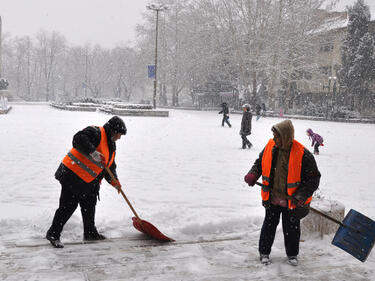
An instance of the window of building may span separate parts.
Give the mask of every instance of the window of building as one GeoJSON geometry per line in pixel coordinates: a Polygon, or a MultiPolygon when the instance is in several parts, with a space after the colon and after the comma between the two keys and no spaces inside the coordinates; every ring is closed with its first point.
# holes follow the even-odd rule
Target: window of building
{"type": "Polygon", "coordinates": [[[331,76],[332,74],[332,67],[330,66],[323,66],[319,67],[319,72],[324,75],[331,76]]]}
{"type": "Polygon", "coordinates": [[[320,46],[320,52],[331,52],[334,48],[334,44],[331,42],[324,42],[326,43],[321,43],[320,46]]]}

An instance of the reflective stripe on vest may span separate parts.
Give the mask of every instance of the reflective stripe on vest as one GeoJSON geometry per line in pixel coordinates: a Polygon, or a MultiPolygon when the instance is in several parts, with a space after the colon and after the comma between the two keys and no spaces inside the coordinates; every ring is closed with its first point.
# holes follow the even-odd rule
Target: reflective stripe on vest
{"type": "MultiPolygon", "coordinates": [[[[64,158],[62,161],[63,164],[72,171],[83,180],[88,183],[93,181],[102,171],[104,168],[103,163],[97,162],[90,156],[82,153],[73,147],[64,158]]],[[[99,145],[95,150],[99,152],[104,156],[106,166],[111,166],[114,160],[115,152],[112,155],[111,159],[110,159],[107,136],[103,127],[100,127],[101,136],[99,145]]]]}
{"type": "Polygon", "coordinates": [[[272,159],[272,148],[274,147],[275,143],[273,139],[270,139],[265,148],[263,153],[262,162],[262,181],[263,185],[261,191],[261,196],[263,201],[267,201],[271,198],[269,198],[270,192],[269,194],[270,188],[269,189],[270,179],[270,175],[272,159]],[[271,160],[270,164],[269,160],[271,160]]]}
{"type": "MultiPolygon", "coordinates": [[[[290,197],[295,193],[299,186],[301,181],[301,177],[302,159],[304,152],[304,146],[294,139],[293,142],[289,157],[288,171],[287,182],[287,193],[290,197]]],[[[270,177],[272,161],[272,150],[275,145],[274,139],[270,139],[265,148],[263,153],[262,162],[262,180],[264,186],[261,191],[262,200],[267,202],[270,198],[270,190],[269,185],[270,181],[269,177],[270,177]]],[[[288,206],[291,210],[296,207],[291,200],[288,200],[288,206]]],[[[311,197],[307,199],[306,204],[310,202],[312,198],[311,197]]]]}

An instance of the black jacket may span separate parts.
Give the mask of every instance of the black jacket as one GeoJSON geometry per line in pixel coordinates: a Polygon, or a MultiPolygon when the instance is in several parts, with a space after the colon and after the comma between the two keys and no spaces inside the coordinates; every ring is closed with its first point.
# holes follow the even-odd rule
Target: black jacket
{"type": "MultiPolygon", "coordinates": [[[[305,148],[304,153],[302,159],[301,178],[301,182],[299,187],[293,197],[299,197],[305,200],[311,196],[319,186],[320,180],[321,175],[317,167],[315,159],[313,155],[305,148]]],[[[259,178],[262,174],[262,160],[264,149],[263,149],[258,158],[254,163],[254,164],[249,172],[254,174],[259,178]]],[[[270,176],[270,187],[272,192],[273,183],[274,175],[277,159],[278,152],[278,148],[274,146],[272,152],[272,160],[270,176]]]]}
{"type": "Polygon", "coordinates": [[[224,114],[222,115],[227,116],[229,114],[229,110],[227,104],[223,103],[224,104],[221,104],[222,109],[219,113],[218,111],[219,114],[224,114]]]}
{"type": "Polygon", "coordinates": [[[262,109],[260,105],[258,104],[256,104],[256,115],[260,115],[261,109],[262,109]]]}
{"type": "MultiPolygon", "coordinates": [[[[85,154],[89,154],[95,151],[100,143],[101,137],[100,128],[98,127],[90,126],[78,132],[74,135],[72,144],[74,148],[85,154]]],[[[109,175],[104,170],[100,173],[96,179],[89,183],[84,182],[82,179],[69,169],[63,164],[61,163],[58,168],[55,174],[55,178],[61,182],[73,186],[87,186],[87,187],[91,186],[95,188],[95,189],[99,189],[99,185],[100,181],[104,178],[110,183],[111,179],[109,175]]],[[[111,158],[113,153],[116,151],[116,146],[115,142],[111,138],[111,131],[108,125],[105,123],[104,128],[108,142],[110,157],[111,158]]],[[[115,160],[110,167],[110,169],[117,179],[116,166],[115,160]]]]}
{"type": "Polygon", "coordinates": [[[252,113],[247,111],[245,112],[244,112],[242,117],[241,126],[240,134],[242,135],[246,135],[246,136],[251,134],[252,124],[252,113]]]}

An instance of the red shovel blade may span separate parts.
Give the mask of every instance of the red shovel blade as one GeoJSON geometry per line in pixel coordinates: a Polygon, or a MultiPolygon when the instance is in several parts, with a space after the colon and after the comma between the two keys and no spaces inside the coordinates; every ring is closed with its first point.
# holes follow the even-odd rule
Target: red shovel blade
{"type": "Polygon", "coordinates": [[[143,233],[159,241],[166,242],[171,242],[175,241],[175,240],[166,236],[159,231],[155,226],[148,222],[144,220],[139,220],[138,218],[134,217],[132,217],[133,222],[133,226],[138,230],[143,233]]]}

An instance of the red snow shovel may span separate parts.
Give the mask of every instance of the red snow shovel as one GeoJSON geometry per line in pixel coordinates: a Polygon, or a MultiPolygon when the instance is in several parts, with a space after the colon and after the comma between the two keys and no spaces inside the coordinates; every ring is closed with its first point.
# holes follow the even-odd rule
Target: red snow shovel
{"type": "MultiPolygon", "coordinates": [[[[311,210],[317,214],[326,218],[340,225],[331,243],[336,246],[340,248],[359,260],[365,262],[371,251],[375,243],[375,221],[352,209],[349,212],[345,217],[343,221],[340,221],[310,206],[306,206],[311,210]]],[[[295,198],[288,195],[284,195],[284,198],[290,200],[295,200],[295,198]]],[[[263,187],[264,185],[258,182],[254,183],[263,187]]]]}
{"type": "MultiPolygon", "coordinates": [[[[159,231],[155,226],[148,222],[144,220],[140,219],[135,210],[128,199],[124,193],[122,189],[119,189],[120,192],[132,211],[135,216],[136,217],[132,217],[134,227],[141,232],[159,241],[164,242],[171,242],[175,241],[175,240],[166,236],[159,231]]],[[[113,181],[118,181],[108,167],[105,167],[105,168],[107,172],[110,176],[113,181]]]]}

